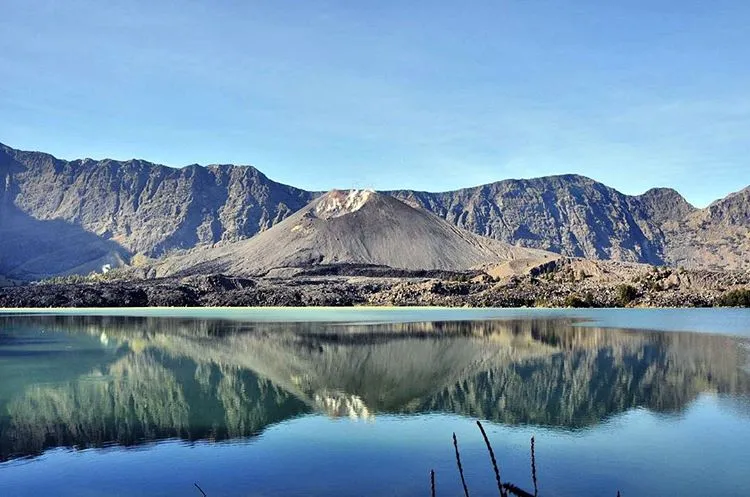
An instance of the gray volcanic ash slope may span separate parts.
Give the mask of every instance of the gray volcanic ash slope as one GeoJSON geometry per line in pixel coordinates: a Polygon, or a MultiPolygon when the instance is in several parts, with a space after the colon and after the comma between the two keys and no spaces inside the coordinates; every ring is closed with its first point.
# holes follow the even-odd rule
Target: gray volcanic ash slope
{"type": "Polygon", "coordinates": [[[422,209],[412,207],[392,197],[367,190],[345,192],[334,190],[313,201],[309,205],[272,228],[250,239],[210,249],[199,249],[183,256],[167,258],[156,266],[157,276],[219,272],[237,275],[251,275],[264,274],[275,268],[308,267],[313,265],[346,263],[379,265],[403,269],[427,269],[462,270],[518,258],[553,259],[555,254],[512,246],[498,241],[478,236],[458,228],[422,209]]]}

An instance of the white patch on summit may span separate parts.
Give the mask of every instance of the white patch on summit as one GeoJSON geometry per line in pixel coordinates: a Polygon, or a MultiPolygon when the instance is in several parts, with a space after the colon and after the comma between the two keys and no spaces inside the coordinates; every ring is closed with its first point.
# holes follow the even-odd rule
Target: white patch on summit
{"type": "Polygon", "coordinates": [[[347,192],[334,190],[326,194],[318,203],[315,208],[315,212],[320,218],[327,219],[343,216],[354,212],[362,208],[375,192],[370,189],[358,190],[354,189],[347,192]]]}

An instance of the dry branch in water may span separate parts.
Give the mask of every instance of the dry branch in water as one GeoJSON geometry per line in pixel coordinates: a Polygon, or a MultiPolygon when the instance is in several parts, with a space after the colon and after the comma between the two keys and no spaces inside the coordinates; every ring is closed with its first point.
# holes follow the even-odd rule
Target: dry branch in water
{"type": "Polygon", "coordinates": [[[481,422],[477,420],[477,424],[480,430],[486,444],[488,450],[495,475],[497,485],[500,497],[507,497],[507,492],[504,491],[501,480],[499,468],[497,464],[495,455],[489,440],[481,422]]]}
{"type": "Polygon", "coordinates": [[[465,496],[465,497],[469,497],[469,493],[467,485],[465,479],[459,453],[457,438],[455,432],[453,434],[453,443],[454,445],[457,464],[461,479],[465,496]]]}

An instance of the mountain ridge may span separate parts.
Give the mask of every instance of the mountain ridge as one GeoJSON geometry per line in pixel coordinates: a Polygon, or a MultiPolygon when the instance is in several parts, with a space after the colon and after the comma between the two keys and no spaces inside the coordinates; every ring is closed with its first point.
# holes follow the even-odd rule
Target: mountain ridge
{"type": "MultiPolygon", "coordinates": [[[[35,221],[61,221],[116,245],[129,263],[132,257],[158,258],[173,251],[233,242],[251,238],[288,218],[321,194],[273,181],[255,167],[226,164],[196,165],[174,168],[138,159],[124,161],[84,159],[65,161],[46,153],[21,151],[0,143],[0,228],[8,210],[16,209],[35,221]]],[[[445,192],[394,190],[382,192],[429,211],[458,227],[509,244],[555,252],[568,256],[701,268],[750,269],[750,213],[750,186],[698,210],[672,188],[653,188],[640,195],[627,195],[592,179],[574,173],[528,179],[511,179],[445,192]]],[[[27,255],[6,247],[4,259],[13,259],[15,265],[27,255]]]]}

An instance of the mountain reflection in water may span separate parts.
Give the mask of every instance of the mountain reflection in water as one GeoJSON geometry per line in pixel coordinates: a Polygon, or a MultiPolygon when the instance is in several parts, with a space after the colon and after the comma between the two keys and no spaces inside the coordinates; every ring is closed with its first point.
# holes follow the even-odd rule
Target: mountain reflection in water
{"type": "Polygon", "coordinates": [[[99,447],[113,444],[127,446],[170,438],[189,440],[221,440],[256,436],[272,424],[312,412],[366,419],[382,414],[451,413],[512,425],[532,424],[573,430],[594,425],[613,415],[640,406],[659,412],[679,412],[701,393],[712,392],[736,395],[733,409],[748,411],[750,388],[746,343],[738,338],[692,333],[647,332],[575,327],[569,319],[544,319],[387,324],[247,323],[233,321],[163,318],[58,316],[0,317],[0,460],[37,455],[51,447],[99,447]]]}

